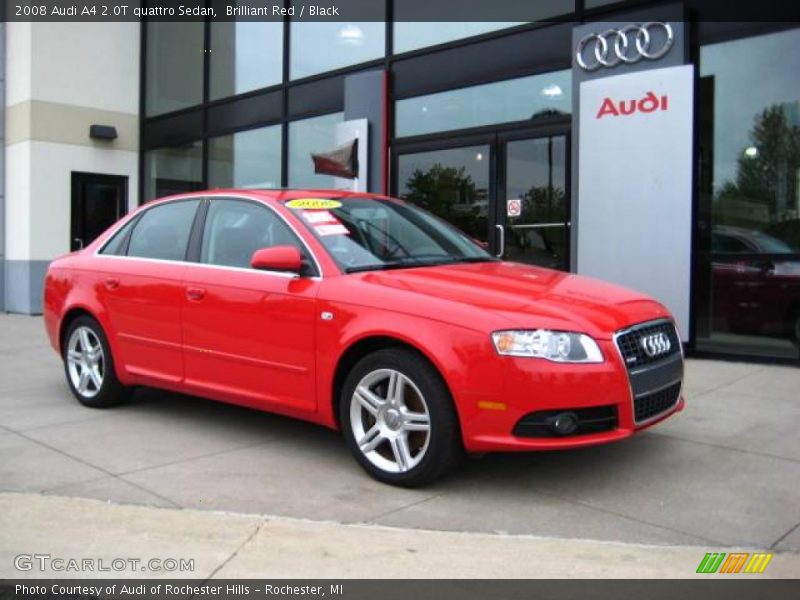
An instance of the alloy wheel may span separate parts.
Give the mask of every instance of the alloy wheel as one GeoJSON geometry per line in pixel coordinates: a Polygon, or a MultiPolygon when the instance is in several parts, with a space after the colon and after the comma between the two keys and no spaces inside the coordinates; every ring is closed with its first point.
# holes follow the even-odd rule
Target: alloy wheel
{"type": "Polygon", "coordinates": [[[364,456],[377,468],[390,473],[404,473],[416,467],[424,458],[430,442],[430,417],[427,404],[420,390],[409,377],[394,369],[379,369],[369,373],[360,380],[353,393],[350,403],[350,424],[356,444],[364,456]]]}
{"type": "Polygon", "coordinates": [[[68,341],[66,358],[70,380],[77,393],[84,398],[92,398],[97,395],[102,387],[105,371],[105,363],[102,345],[96,334],[89,327],[81,326],[73,331],[68,341]]]}

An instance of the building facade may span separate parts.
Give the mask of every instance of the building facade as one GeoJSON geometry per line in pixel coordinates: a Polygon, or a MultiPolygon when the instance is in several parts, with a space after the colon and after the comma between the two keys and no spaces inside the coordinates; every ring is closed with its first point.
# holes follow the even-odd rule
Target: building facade
{"type": "Polygon", "coordinates": [[[86,243],[127,209],[162,195],[215,187],[338,187],[342,181],[315,173],[310,154],[330,150],[341,141],[342,124],[367,119],[368,160],[360,175],[367,190],[401,196],[442,216],[505,258],[601,277],[642,289],[662,299],[675,312],[689,352],[797,361],[800,332],[800,78],[800,28],[782,23],[722,23],[688,19],[686,5],[602,0],[554,0],[538,3],[528,22],[423,22],[403,20],[404,11],[419,1],[388,2],[384,22],[163,22],[100,24],[7,23],[6,36],[5,146],[3,300],[7,312],[40,312],[41,278],[48,259],[86,243]]]}

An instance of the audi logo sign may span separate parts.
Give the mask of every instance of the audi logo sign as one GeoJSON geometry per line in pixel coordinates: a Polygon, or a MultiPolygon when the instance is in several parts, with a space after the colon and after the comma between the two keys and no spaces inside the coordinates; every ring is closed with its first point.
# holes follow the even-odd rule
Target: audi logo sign
{"type": "Polygon", "coordinates": [[[666,354],[671,348],[671,343],[669,337],[662,332],[645,336],[641,338],[640,343],[643,349],[648,356],[652,358],[662,354],[666,354]]]}
{"type": "Polygon", "coordinates": [[[634,64],[643,59],[658,60],[667,54],[673,45],[674,41],[674,33],[672,28],[668,23],[658,22],[649,22],[641,25],[637,24],[631,24],[618,29],[609,29],[600,33],[591,33],[581,38],[577,44],[575,54],[575,61],[583,69],[591,72],[603,67],[611,68],[623,63],[628,64],[634,64]],[[656,44],[652,34],[661,29],[666,36],[656,44]]]}

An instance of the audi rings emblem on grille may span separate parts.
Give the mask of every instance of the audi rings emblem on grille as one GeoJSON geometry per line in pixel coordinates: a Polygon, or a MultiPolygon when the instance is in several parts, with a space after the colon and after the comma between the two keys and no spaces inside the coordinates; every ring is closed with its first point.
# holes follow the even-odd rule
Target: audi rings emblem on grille
{"type": "Polygon", "coordinates": [[[668,336],[662,332],[644,336],[640,340],[641,347],[648,356],[652,358],[662,354],[666,354],[671,348],[671,342],[668,336]]]}
{"type": "Polygon", "coordinates": [[[609,29],[600,33],[592,33],[585,36],[578,41],[576,48],[575,59],[577,64],[586,71],[593,71],[601,67],[614,67],[621,63],[632,64],[637,62],[643,58],[650,60],[658,60],[668,53],[674,42],[674,35],[672,27],[668,23],[658,22],[649,22],[641,25],[631,24],[618,29],[609,29]],[[658,29],[662,29],[666,37],[658,43],[658,47],[654,47],[652,33],[658,29]],[[593,47],[593,58],[590,53],[588,61],[583,54],[593,47]],[[632,45],[629,35],[633,37],[632,45]]]}

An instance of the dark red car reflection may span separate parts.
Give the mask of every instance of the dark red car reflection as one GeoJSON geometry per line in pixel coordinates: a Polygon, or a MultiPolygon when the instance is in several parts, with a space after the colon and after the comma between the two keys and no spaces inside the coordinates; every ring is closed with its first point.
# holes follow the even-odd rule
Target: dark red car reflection
{"type": "Polygon", "coordinates": [[[763,334],[787,337],[796,343],[800,342],[800,261],[789,256],[783,260],[775,256],[797,254],[798,251],[779,239],[754,230],[728,226],[717,226],[712,233],[712,251],[715,257],[712,263],[715,329],[726,329],[738,334],[763,334]]]}

